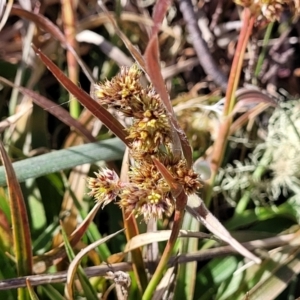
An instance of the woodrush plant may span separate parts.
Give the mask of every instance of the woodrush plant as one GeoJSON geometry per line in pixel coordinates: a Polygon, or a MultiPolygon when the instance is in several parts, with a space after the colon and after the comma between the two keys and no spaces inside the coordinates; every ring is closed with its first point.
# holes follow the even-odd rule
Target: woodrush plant
{"type": "MultiPolygon", "coordinates": [[[[186,207],[199,220],[203,221],[206,226],[214,233],[219,235],[246,256],[259,263],[259,259],[241,247],[207,210],[199,197],[189,197],[194,200],[187,205],[189,195],[193,196],[202,184],[198,176],[191,168],[192,161],[191,150],[185,135],[179,127],[165,86],[160,71],[157,33],[168,7],[170,1],[158,1],[155,7],[153,15],[154,25],[144,57],[140,55],[136,50],[120,32],[113,20],[111,21],[140,66],[149,77],[150,82],[154,85],[143,88],[139,81],[142,72],[135,66],[129,69],[123,68],[120,74],[112,80],[96,86],[95,96],[102,105],[114,108],[132,118],[132,125],[126,129],[104,109],[63,75],[61,71],[36,48],[35,51],[64,86],[84,105],[90,110],[129,147],[131,156],[134,162],[130,169],[128,182],[121,181],[114,172],[106,169],[101,170],[96,174],[96,178],[88,178],[88,185],[91,189],[90,194],[98,200],[98,204],[103,206],[111,202],[118,196],[121,199],[117,202],[125,211],[124,223],[134,216],[142,215],[146,221],[152,218],[160,218],[165,214],[169,214],[175,210],[171,235],[157,268],[148,285],[142,284],[143,299],[151,299],[153,293],[162,276],[177,239],[186,207]]],[[[127,231],[132,230],[134,236],[134,222],[131,226],[127,226],[127,231]]],[[[136,276],[141,275],[136,271],[136,276]]],[[[67,43],[67,48],[71,49],[67,43]]]]}
{"type": "MultiPolygon", "coordinates": [[[[160,279],[168,258],[176,241],[182,218],[187,202],[187,195],[194,196],[194,192],[200,187],[201,181],[192,169],[191,164],[191,154],[183,132],[178,128],[164,84],[160,77],[157,32],[170,1],[158,1],[154,14],[154,22],[153,31],[144,57],[138,57],[137,53],[131,48],[142,69],[146,71],[154,87],[141,88],[139,81],[140,72],[136,66],[131,69],[122,69],[121,74],[116,78],[101,85],[97,85],[96,94],[100,103],[108,107],[114,107],[133,119],[133,123],[129,128],[125,129],[105,110],[101,106],[97,106],[91,98],[81,90],[70,84],[64,75],[54,70],[48,60],[46,64],[67,88],[73,94],[89,109],[129,147],[134,162],[129,173],[129,181],[121,181],[115,173],[107,169],[101,170],[96,174],[96,178],[89,178],[88,183],[91,188],[90,195],[95,196],[103,207],[117,197],[120,199],[118,203],[126,212],[124,223],[131,217],[142,215],[147,222],[151,218],[160,218],[165,214],[169,214],[175,209],[174,224],[172,234],[153,280],[149,284],[145,293],[144,299],[150,299],[153,291],[160,279]],[[115,99],[119,99],[119,104],[114,103],[115,99]]],[[[210,217],[198,198],[194,197],[204,216],[202,221],[206,224],[211,225],[204,217],[210,217]]],[[[232,111],[235,102],[227,101],[231,106],[224,114],[225,118],[232,111]]],[[[229,96],[234,96],[234,85],[229,85],[229,96]]],[[[73,49],[62,39],[62,44],[67,45],[68,50],[73,49]]],[[[235,85],[239,79],[240,74],[236,73],[235,85]]],[[[247,37],[251,36],[251,26],[247,33],[247,37]]],[[[38,55],[45,61],[41,53],[36,49],[38,55]]],[[[229,128],[230,121],[226,124],[229,128]]],[[[240,58],[243,59],[243,52],[240,58]]],[[[127,232],[131,229],[127,227],[127,232]]]]}
{"type": "Polygon", "coordinates": [[[189,166],[182,152],[173,150],[176,146],[173,139],[176,128],[159,95],[151,85],[145,88],[140,83],[141,72],[135,64],[130,68],[122,68],[120,73],[110,81],[95,86],[95,96],[100,104],[117,110],[126,116],[132,118],[132,124],[126,129],[128,145],[130,154],[134,161],[128,174],[129,182],[122,182],[113,170],[103,169],[96,173],[96,178],[88,178],[89,195],[95,198],[100,205],[105,206],[119,197],[118,205],[125,211],[125,216],[129,217],[142,215],[146,222],[152,219],[162,218],[164,214],[168,216],[175,210],[173,229],[171,235],[159,264],[143,295],[143,299],[150,299],[163,274],[164,269],[171,254],[180,230],[185,208],[196,218],[201,221],[214,233],[218,235],[246,256],[259,263],[260,259],[253,255],[232,238],[225,228],[211,215],[200,199],[195,194],[202,185],[201,181],[197,173],[189,166]]]}
{"type": "Polygon", "coordinates": [[[130,215],[138,216],[143,215],[145,221],[152,219],[161,219],[164,213],[169,216],[174,210],[174,200],[171,187],[158,169],[153,160],[155,157],[164,166],[171,175],[175,184],[181,185],[187,195],[197,192],[202,185],[198,174],[194,172],[192,168],[188,167],[184,157],[174,155],[173,150],[174,145],[171,136],[171,130],[166,111],[159,96],[151,86],[144,88],[140,82],[141,72],[135,64],[130,68],[122,68],[120,73],[110,81],[95,86],[95,96],[99,103],[110,108],[114,108],[128,117],[132,117],[132,125],[126,129],[130,150],[130,155],[134,160],[129,173],[129,183],[121,182],[115,172],[107,169],[95,173],[96,178],[88,178],[89,195],[93,197],[104,206],[111,202],[119,196],[118,204],[130,215]]]}

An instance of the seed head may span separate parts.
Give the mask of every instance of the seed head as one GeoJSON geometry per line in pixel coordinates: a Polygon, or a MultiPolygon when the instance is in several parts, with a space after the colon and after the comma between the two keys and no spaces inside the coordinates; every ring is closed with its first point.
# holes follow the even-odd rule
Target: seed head
{"type": "Polygon", "coordinates": [[[91,190],[88,194],[89,196],[94,197],[96,201],[100,202],[100,204],[104,206],[108,204],[114,200],[117,196],[122,188],[122,184],[119,179],[118,175],[113,171],[105,168],[101,170],[97,173],[95,171],[96,178],[91,177],[87,179],[88,184],[88,188],[91,190]]]}
{"type": "Polygon", "coordinates": [[[279,20],[280,17],[283,10],[287,7],[289,7],[294,15],[299,15],[299,9],[300,5],[298,0],[297,1],[289,0],[235,0],[236,3],[243,6],[248,7],[249,7],[253,14],[259,17],[260,15],[267,19],[267,20],[273,22],[271,21],[279,20]]]}
{"type": "Polygon", "coordinates": [[[101,105],[105,105],[119,110],[128,116],[132,116],[132,101],[141,93],[143,89],[140,83],[141,72],[135,64],[130,68],[126,67],[122,67],[120,73],[116,76],[110,81],[107,80],[104,84],[95,84],[95,98],[99,101],[101,105]]]}
{"type": "Polygon", "coordinates": [[[163,214],[169,215],[172,212],[174,205],[173,201],[168,196],[168,194],[164,194],[159,190],[154,190],[144,189],[134,185],[130,185],[125,188],[122,192],[120,196],[121,199],[119,203],[121,207],[124,207],[125,211],[136,216],[143,215],[145,222],[152,218],[159,219],[163,218],[163,214]]]}

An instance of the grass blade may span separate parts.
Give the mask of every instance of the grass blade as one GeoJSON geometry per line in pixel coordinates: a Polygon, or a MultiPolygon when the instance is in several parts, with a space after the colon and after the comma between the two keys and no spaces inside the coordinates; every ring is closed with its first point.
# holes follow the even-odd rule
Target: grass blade
{"type": "MultiPolygon", "coordinates": [[[[86,275],[81,267],[79,267],[78,270],[78,277],[84,291],[84,294],[87,299],[96,300],[98,299],[96,291],[94,289],[88,279],[86,275]]],[[[73,259],[74,261],[75,255],[72,248],[70,244],[67,236],[64,230],[62,228],[62,233],[64,241],[65,248],[69,259],[72,263],[73,259]]],[[[73,294],[73,289],[71,285],[71,287],[67,284],[65,287],[65,292],[67,296],[67,299],[74,299],[73,294]]]]}
{"type": "MultiPolygon", "coordinates": [[[[115,138],[99,142],[71,147],[70,148],[61,150],[26,159],[13,163],[18,182],[24,182],[26,179],[39,177],[51,173],[75,167],[75,166],[87,163],[94,163],[100,160],[109,161],[120,159],[123,157],[124,145],[120,140],[115,138]]],[[[0,186],[4,186],[6,184],[5,177],[5,171],[4,167],[0,167],[0,186]]]]}
{"type": "Polygon", "coordinates": [[[75,276],[81,260],[87,253],[96,247],[103,243],[105,243],[109,240],[123,231],[123,229],[114,233],[91,244],[85,248],[80,251],[74,258],[71,263],[69,267],[67,276],[66,293],[68,299],[72,299],[73,295],[73,291],[72,287],[75,276]]]}
{"type": "Polygon", "coordinates": [[[72,46],[69,44],[64,35],[56,25],[52,23],[49,19],[40,14],[36,13],[33,13],[20,7],[14,4],[11,11],[11,15],[16,15],[20,17],[25,18],[31,21],[37,25],[38,27],[43,29],[54,37],[63,45],[75,56],[78,63],[81,67],[83,71],[91,83],[95,83],[93,77],[90,72],[87,68],[85,64],[82,60],[78,55],[72,46]]]}
{"type": "MultiPolygon", "coordinates": [[[[14,253],[16,260],[18,275],[19,276],[31,275],[33,266],[32,259],[31,241],[30,230],[27,214],[26,206],[23,197],[22,192],[15,173],[12,165],[7,154],[2,142],[0,140],[0,151],[1,159],[5,169],[8,188],[9,197],[10,201],[10,206],[12,222],[14,245],[14,253]]],[[[18,289],[19,300],[27,299],[27,291],[24,289],[18,289]]]]}
{"type": "Polygon", "coordinates": [[[112,116],[112,114],[99,104],[93,99],[84,91],[77,86],[56,66],[47,56],[42,53],[40,49],[37,49],[33,44],[33,49],[47,67],[61,84],[72,94],[77,98],[80,103],[93,113],[95,117],[102,121],[107,128],[108,128],[126,144],[128,144],[128,140],[127,140],[124,128],[118,120],[112,116]]]}
{"type": "Polygon", "coordinates": [[[92,142],[96,141],[96,140],[86,128],[79,122],[75,119],[71,117],[69,113],[63,108],[45,97],[29,89],[19,86],[15,85],[9,81],[2,77],[0,77],[0,81],[1,81],[10,86],[16,88],[20,91],[25,95],[30,97],[33,101],[33,102],[46,110],[50,113],[55,116],[64,123],[71,127],[73,127],[89,141],[92,142]]]}
{"type": "Polygon", "coordinates": [[[35,292],[30,283],[30,280],[28,279],[27,278],[26,283],[29,293],[30,297],[31,300],[39,300],[39,299],[35,292]]]}

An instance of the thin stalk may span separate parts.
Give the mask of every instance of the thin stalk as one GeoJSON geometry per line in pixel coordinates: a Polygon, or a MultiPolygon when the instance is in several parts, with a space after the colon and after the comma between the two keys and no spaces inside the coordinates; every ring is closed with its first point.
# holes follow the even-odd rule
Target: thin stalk
{"type": "Polygon", "coordinates": [[[243,15],[243,23],[239,37],[236,50],[231,69],[228,83],[228,87],[226,93],[224,109],[223,114],[224,119],[222,124],[220,126],[218,136],[215,142],[213,151],[211,159],[211,165],[212,175],[206,189],[205,199],[205,203],[208,208],[211,200],[212,191],[218,170],[223,160],[232,121],[231,113],[233,110],[235,103],[235,95],[238,85],[240,78],[244,56],[249,39],[252,32],[253,27],[255,19],[255,16],[253,16],[248,8],[245,8],[243,15]]]}
{"type": "MultiPolygon", "coordinates": [[[[64,29],[65,36],[67,41],[75,50],[77,49],[76,32],[76,22],[75,5],[75,1],[67,0],[61,0],[62,10],[62,17],[64,29]]],[[[76,57],[74,55],[71,51],[67,50],[66,56],[67,60],[68,70],[69,77],[73,83],[77,85],[78,81],[78,72],[79,68],[76,57]]],[[[69,95],[70,105],[70,112],[71,116],[77,119],[80,114],[80,105],[77,99],[70,93],[69,95]]]]}
{"type": "MultiPolygon", "coordinates": [[[[141,296],[144,292],[148,284],[148,279],[147,277],[145,264],[144,262],[141,248],[136,248],[131,251],[132,259],[133,263],[132,266],[139,291],[141,296]]],[[[126,237],[127,241],[131,240],[135,236],[139,235],[139,231],[135,217],[130,213],[126,213],[122,208],[123,219],[126,237]]],[[[121,178],[122,182],[128,182],[129,180],[128,176],[129,168],[129,148],[126,148],[125,154],[124,154],[121,172],[121,178]]]]}
{"type": "Polygon", "coordinates": [[[274,26],[274,22],[268,24],[264,38],[262,48],[262,50],[258,58],[257,64],[256,65],[255,72],[254,74],[256,80],[258,77],[262,67],[263,62],[265,58],[267,50],[267,48],[271,35],[274,26]]]}
{"type": "Polygon", "coordinates": [[[229,78],[228,87],[226,92],[226,96],[223,115],[226,117],[231,113],[235,104],[235,94],[239,82],[242,69],[242,66],[246,49],[253,27],[255,19],[251,12],[249,8],[245,8],[243,15],[243,23],[239,37],[237,46],[232,65],[229,78]]]}
{"type": "Polygon", "coordinates": [[[244,193],[238,203],[235,210],[235,215],[238,215],[243,213],[247,208],[249,201],[250,203],[252,191],[254,187],[255,182],[256,182],[260,181],[262,176],[263,176],[267,169],[267,167],[270,163],[272,158],[272,154],[270,150],[266,150],[258,165],[254,171],[252,175],[253,182],[244,193]]]}
{"type": "Polygon", "coordinates": [[[207,45],[202,36],[202,34],[198,25],[198,20],[197,20],[192,1],[190,0],[178,0],[180,10],[186,23],[188,31],[191,36],[191,41],[193,45],[200,63],[207,75],[211,76],[214,82],[218,84],[223,90],[227,90],[227,78],[222,72],[210,53],[207,45]]]}
{"type": "MultiPolygon", "coordinates": [[[[133,264],[132,265],[132,266],[135,276],[139,290],[142,294],[146,289],[148,282],[146,271],[145,263],[144,262],[142,253],[141,248],[138,248],[131,251],[133,264]]],[[[125,214],[124,210],[123,213],[123,217],[124,223],[125,233],[127,240],[128,241],[139,234],[139,231],[137,225],[136,220],[133,215],[125,214]]]]}
{"type": "Polygon", "coordinates": [[[151,300],[153,294],[163,275],[165,269],[172,254],[172,251],[176,243],[177,239],[183,220],[185,210],[184,209],[186,205],[187,201],[187,197],[183,190],[182,190],[176,201],[176,208],[174,218],[174,224],[172,228],[171,234],[159,263],[154,274],[149,283],[141,300],[151,300]]]}

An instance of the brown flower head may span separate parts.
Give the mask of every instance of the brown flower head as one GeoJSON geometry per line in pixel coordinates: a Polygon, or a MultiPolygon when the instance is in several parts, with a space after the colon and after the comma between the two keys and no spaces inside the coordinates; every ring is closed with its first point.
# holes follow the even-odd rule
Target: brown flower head
{"type": "Polygon", "coordinates": [[[142,215],[146,221],[152,218],[162,218],[164,214],[168,215],[174,208],[174,202],[169,184],[158,170],[152,159],[153,155],[168,169],[177,184],[182,185],[187,195],[195,192],[202,186],[197,174],[192,169],[188,168],[185,160],[172,156],[172,142],[171,126],[168,113],[160,97],[152,87],[144,88],[140,83],[141,73],[135,65],[130,68],[122,68],[120,73],[110,81],[106,81],[103,85],[96,85],[95,95],[100,103],[116,109],[128,116],[132,117],[132,124],[127,130],[130,143],[130,153],[134,161],[129,173],[129,183],[125,185],[121,183],[115,173],[106,169],[96,173],[97,178],[89,178],[88,184],[91,191],[89,195],[95,197],[101,204],[106,205],[119,195],[120,199],[119,204],[127,213],[137,216],[142,215]]]}
{"type": "Polygon", "coordinates": [[[295,16],[299,15],[300,9],[300,4],[298,0],[235,0],[236,3],[243,6],[248,7],[249,7],[253,14],[259,17],[260,15],[267,19],[268,21],[272,21],[279,20],[280,17],[283,10],[288,7],[292,12],[295,16]]]}
{"type": "Polygon", "coordinates": [[[131,67],[122,67],[120,73],[116,76],[110,81],[107,80],[104,84],[95,84],[95,98],[99,101],[101,105],[105,105],[119,110],[128,116],[132,116],[132,101],[134,101],[135,97],[139,97],[143,89],[140,83],[141,72],[135,64],[131,67]]]}
{"type": "Polygon", "coordinates": [[[88,195],[95,198],[95,200],[99,202],[104,206],[108,204],[114,200],[118,195],[123,185],[120,181],[118,175],[114,171],[107,169],[103,169],[96,173],[95,171],[96,178],[92,177],[88,178],[88,188],[91,190],[88,195]]]}
{"type": "Polygon", "coordinates": [[[181,185],[182,185],[185,191],[188,195],[192,194],[196,192],[203,186],[200,179],[198,174],[192,169],[187,167],[186,161],[182,159],[178,162],[178,163],[171,167],[170,170],[174,177],[177,182],[181,185]]]}
{"type": "Polygon", "coordinates": [[[182,159],[174,157],[171,153],[167,153],[169,154],[165,154],[161,157],[160,158],[160,162],[164,164],[169,171],[173,176],[173,177],[178,184],[182,185],[185,191],[188,195],[192,194],[198,191],[198,189],[202,187],[203,185],[199,176],[194,170],[188,167],[185,159],[182,159]]]}
{"type": "Polygon", "coordinates": [[[139,151],[144,151],[152,153],[153,151],[157,151],[160,145],[164,145],[170,142],[171,131],[169,122],[164,106],[163,106],[159,97],[153,89],[144,90],[140,95],[135,97],[135,101],[132,102],[132,107],[133,115],[135,119],[133,124],[128,130],[128,138],[132,140],[132,144],[133,148],[139,151]]]}
{"type": "Polygon", "coordinates": [[[143,215],[145,222],[152,218],[162,218],[164,214],[168,215],[172,212],[174,205],[173,201],[171,199],[170,194],[165,194],[158,190],[154,190],[144,189],[134,185],[128,185],[122,192],[120,196],[121,199],[119,203],[121,207],[124,207],[125,211],[136,216],[143,215]]]}
{"type": "Polygon", "coordinates": [[[171,190],[169,186],[166,182],[165,180],[152,162],[152,160],[150,161],[145,160],[137,162],[135,166],[131,168],[131,170],[129,173],[130,182],[134,183],[137,186],[143,189],[153,190],[158,189],[161,193],[166,194],[170,193],[171,190]]]}

